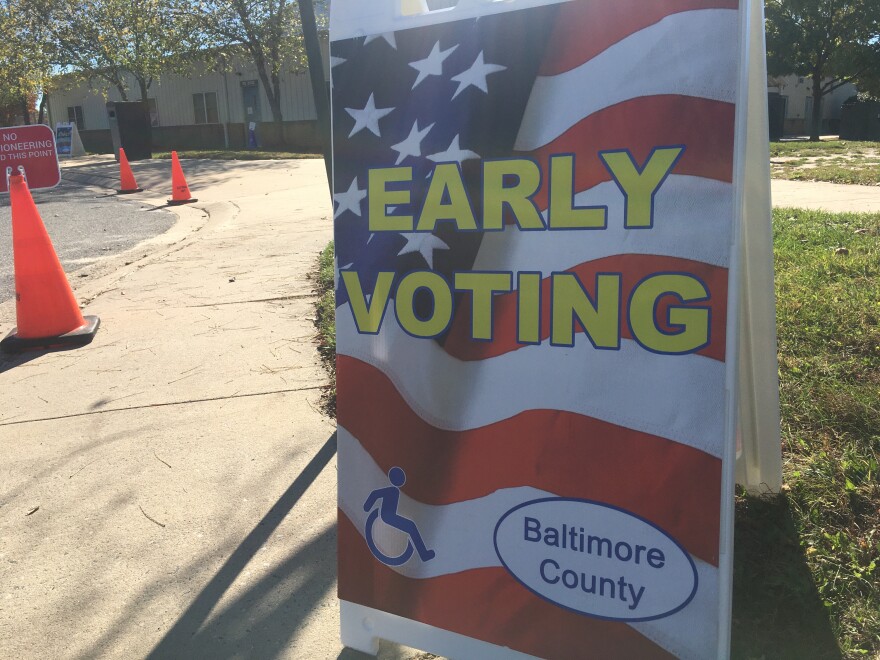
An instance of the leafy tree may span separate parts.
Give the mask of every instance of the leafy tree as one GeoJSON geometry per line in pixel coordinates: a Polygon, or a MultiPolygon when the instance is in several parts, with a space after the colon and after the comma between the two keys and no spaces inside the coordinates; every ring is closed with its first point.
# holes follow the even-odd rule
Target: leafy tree
{"type": "Polygon", "coordinates": [[[861,89],[880,87],[880,0],[765,0],[768,71],[771,75],[799,74],[810,78],[812,83],[813,112],[810,139],[819,140],[822,99],[842,85],[853,82],[861,89]]]}
{"type": "MultiPolygon", "coordinates": [[[[307,61],[299,11],[294,0],[206,0],[197,6],[202,28],[215,44],[229,51],[240,50],[255,66],[267,96],[274,122],[283,121],[281,106],[281,75],[285,68],[295,71],[305,71],[307,61]]],[[[318,10],[319,28],[323,27],[326,11],[318,10]]],[[[323,9],[325,2],[318,0],[314,3],[323,9]]]]}
{"type": "Polygon", "coordinates": [[[162,73],[178,68],[199,46],[200,33],[194,29],[194,21],[187,0],[21,0],[28,2],[32,15],[44,25],[55,47],[57,65],[80,72],[84,77],[102,79],[119,90],[122,100],[129,101],[128,73],[134,78],[141,100],[146,100],[151,83],[162,73]]]}
{"type": "Polygon", "coordinates": [[[26,123],[30,123],[33,117],[37,97],[48,80],[51,66],[50,50],[45,42],[40,26],[34,23],[20,0],[0,0],[0,109],[0,121],[7,124],[12,122],[13,117],[21,115],[26,123]]]}

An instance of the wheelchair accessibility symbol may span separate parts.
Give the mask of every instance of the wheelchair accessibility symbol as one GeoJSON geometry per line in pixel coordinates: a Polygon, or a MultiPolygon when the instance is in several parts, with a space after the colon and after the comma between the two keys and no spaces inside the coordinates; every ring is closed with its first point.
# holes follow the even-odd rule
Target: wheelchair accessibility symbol
{"type": "Polygon", "coordinates": [[[371,511],[365,525],[365,536],[369,549],[378,560],[389,566],[399,566],[407,562],[416,551],[421,561],[426,562],[434,558],[436,553],[427,548],[416,525],[413,521],[398,514],[397,510],[400,497],[400,487],[406,482],[406,473],[399,467],[394,467],[387,473],[392,486],[377,489],[370,493],[364,505],[364,511],[371,511]],[[407,539],[406,548],[396,556],[389,556],[380,550],[375,541],[373,534],[373,529],[377,519],[381,519],[386,525],[403,533],[407,539]],[[373,508],[377,502],[382,502],[379,508],[373,508]]]}

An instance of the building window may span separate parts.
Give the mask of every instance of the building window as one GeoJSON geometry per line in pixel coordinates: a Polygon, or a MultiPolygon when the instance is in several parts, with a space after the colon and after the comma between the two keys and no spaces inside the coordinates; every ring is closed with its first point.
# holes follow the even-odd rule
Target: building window
{"type": "Polygon", "coordinates": [[[151,126],[156,127],[160,126],[159,116],[157,107],[157,103],[155,98],[147,98],[147,107],[150,118],[151,126]]]}
{"type": "Polygon", "coordinates": [[[217,101],[217,96],[215,92],[193,93],[193,103],[195,122],[196,124],[219,123],[219,119],[217,101]]]}
{"type": "Polygon", "coordinates": [[[68,106],[67,109],[68,122],[76,125],[79,131],[84,130],[84,123],[82,106],[68,106]]]}

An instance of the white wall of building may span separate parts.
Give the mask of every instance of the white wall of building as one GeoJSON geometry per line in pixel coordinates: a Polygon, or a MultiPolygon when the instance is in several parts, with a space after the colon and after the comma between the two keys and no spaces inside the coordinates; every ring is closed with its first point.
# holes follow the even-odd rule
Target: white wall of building
{"type": "MultiPolygon", "coordinates": [[[[241,82],[256,80],[260,91],[258,121],[272,121],[271,108],[263,85],[253,64],[243,59],[236,59],[228,66],[195,63],[186,74],[168,73],[153,81],[148,92],[148,97],[155,100],[159,126],[176,126],[196,124],[193,94],[211,92],[216,94],[219,123],[239,123],[244,121],[245,112],[241,82]]],[[[99,78],[88,82],[78,83],[51,93],[48,101],[51,124],[68,120],[68,107],[80,106],[82,110],[84,130],[109,129],[105,102],[122,100],[119,90],[99,78]]],[[[311,120],[317,119],[308,71],[296,72],[285,70],[281,79],[281,108],[284,121],[311,120]]],[[[133,77],[128,77],[128,101],[140,100],[139,88],[133,77]]],[[[325,74],[325,79],[329,81],[329,54],[325,42],[322,46],[325,74]]]]}
{"type": "MultiPolygon", "coordinates": [[[[787,99],[786,110],[786,120],[806,120],[807,110],[812,105],[812,82],[810,78],[793,75],[782,77],[773,77],[768,80],[768,91],[778,93],[787,99]]],[[[846,84],[823,98],[822,107],[822,119],[839,119],[841,115],[841,107],[844,101],[858,92],[853,84],[846,84]]]]}

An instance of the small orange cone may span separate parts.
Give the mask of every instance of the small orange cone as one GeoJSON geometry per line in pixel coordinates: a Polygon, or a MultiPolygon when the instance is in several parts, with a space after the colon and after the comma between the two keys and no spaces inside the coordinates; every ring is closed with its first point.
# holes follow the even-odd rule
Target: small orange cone
{"type": "Polygon", "coordinates": [[[178,205],[199,201],[195,198],[192,198],[181,166],[176,151],[171,151],[172,161],[172,199],[168,200],[168,205],[178,205]]]}
{"type": "Polygon", "coordinates": [[[117,191],[118,194],[129,194],[143,191],[142,188],[138,187],[134,176],[123,148],[120,147],[119,152],[120,178],[121,187],[117,191]]]}
{"type": "Polygon", "coordinates": [[[43,224],[24,177],[20,175],[13,175],[8,177],[12,222],[14,274],[16,298],[17,326],[0,343],[0,350],[15,352],[42,347],[77,346],[91,342],[101,321],[95,316],[83,317],[43,224]]]}

